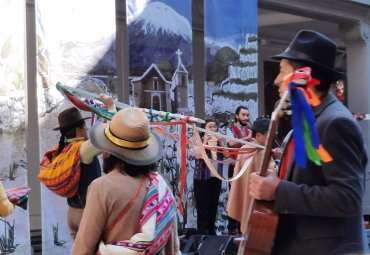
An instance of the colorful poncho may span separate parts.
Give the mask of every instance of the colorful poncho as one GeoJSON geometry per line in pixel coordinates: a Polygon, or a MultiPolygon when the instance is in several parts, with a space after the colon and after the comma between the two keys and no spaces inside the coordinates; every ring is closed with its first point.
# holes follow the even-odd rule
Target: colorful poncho
{"type": "Polygon", "coordinates": [[[58,156],[57,154],[58,146],[54,147],[51,151],[46,152],[40,164],[41,170],[40,169],[39,179],[49,190],[58,195],[69,198],[73,197],[78,193],[79,182],[81,174],[80,161],[80,148],[83,141],[78,140],[70,143],[65,146],[62,151],[58,156]]]}
{"type": "Polygon", "coordinates": [[[100,242],[98,254],[101,255],[124,255],[128,254],[132,255],[145,254],[153,255],[160,254],[171,235],[174,222],[175,212],[175,201],[169,188],[163,178],[157,174],[150,174],[151,181],[149,185],[145,203],[140,218],[140,228],[141,232],[136,234],[129,240],[119,241],[108,244],[100,242]]]}

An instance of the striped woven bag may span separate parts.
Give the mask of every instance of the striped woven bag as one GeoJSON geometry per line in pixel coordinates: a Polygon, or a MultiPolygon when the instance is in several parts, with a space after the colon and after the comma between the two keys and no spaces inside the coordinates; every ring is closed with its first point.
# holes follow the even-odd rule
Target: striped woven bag
{"type": "Polygon", "coordinates": [[[52,150],[47,152],[44,157],[40,163],[40,172],[38,176],[39,180],[51,191],[56,194],[65,197],[70,198],[76,195],[78,191],[79,182],[81,173],[80,162],[80,148],[83,141],[74,141],[66,146],[59,155],[56,155],[57,147],[52,150]]]}

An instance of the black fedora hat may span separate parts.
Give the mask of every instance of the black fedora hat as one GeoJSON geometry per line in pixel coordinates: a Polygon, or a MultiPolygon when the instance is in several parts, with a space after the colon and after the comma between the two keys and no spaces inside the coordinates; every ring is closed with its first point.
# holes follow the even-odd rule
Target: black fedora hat
{"type": "Polygon", "coordinates": [[[272,56],[272,59],[280,60],[283,59],[293,60],[301,63],[310,65],[310,66],[335,77],[341,76],[344,74],[334,68],[337,51],[338,47],[336,43],[324,35],[318,32],[310,30],[300,30],[296,35],[284,52],[276,55],[272,56]]]}
{"type": "Polygon", "coordinates": [[[73,107],[72,107],[63,111],[58,115],[58,119],[59,127],[53,128],[53,130],[59,130],[65,128],[70,127],[76,124],[82,120],[90,119],[92,117],[89,117],[83,118],[80,112],[79,112],[77,108],[73,107]]]}

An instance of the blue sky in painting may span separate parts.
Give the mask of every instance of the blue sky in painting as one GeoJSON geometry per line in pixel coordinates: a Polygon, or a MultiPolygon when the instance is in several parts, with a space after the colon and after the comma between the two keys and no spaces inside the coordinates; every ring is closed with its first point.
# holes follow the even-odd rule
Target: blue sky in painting
{"type": "MultiPolygon", "coordinates": [[[[257,0],[204,0],[205,18],[205,25],[206,35],[215,38],[220,38],[227,37],[231,35],[240,34],[241,32],[248,33],[257,33],[257,0]]],[[[176,10],[182,15],[186,17],[191,24],[191,0],[159,0],[160,1],[170,6],[176,10]]],[[[158,0],[152,0],[157,2],[158,0]]]]}
{"type": "Polygon", "coordinates": [[[205,34],[210,37],[217,38],[222,38],[231,36],[236,34],[257,33],[257,0],[204,0],[205,18],[205,34]]]}
{"type": "MultiPolygon", "coordinates": [[[[250,33],[257,34],[257,0],[204,0],[205,24],[205,36],[214,40],[228,41],[233,44],[237,45],[244,42],[245,34],[250,33]]],[[[188,20],[191,25],[191,8],[192,0],[147,0],[151,2],[157,1],[165,3],[174,9],[181,15],[188,19],[188,20]]]]}

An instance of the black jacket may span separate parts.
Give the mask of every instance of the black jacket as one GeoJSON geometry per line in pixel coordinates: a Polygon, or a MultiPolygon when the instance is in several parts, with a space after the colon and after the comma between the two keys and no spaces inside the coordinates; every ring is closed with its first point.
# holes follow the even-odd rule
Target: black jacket
{"type": "Polygon", "coordinates": [[[321,143],[334,160],[318,166],[308,160],[307,169],[300,169],[292,164],[287,176],[287,180],[281,181],[276,191],[276,197],[274,209],[280,216],[277,234],[275,242],[274,254],[325,255],[367,251],[367,242],[364,230],[362,211],[363,200],[365,189],[365,183],[367,159],[367,155],[362,134],[358,125],[348,110],[332,94],[328,94],[314,111],[318,131],[321,143]]]}

